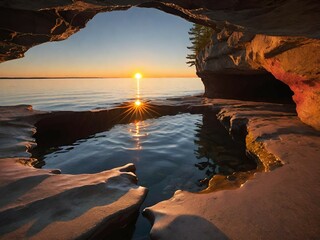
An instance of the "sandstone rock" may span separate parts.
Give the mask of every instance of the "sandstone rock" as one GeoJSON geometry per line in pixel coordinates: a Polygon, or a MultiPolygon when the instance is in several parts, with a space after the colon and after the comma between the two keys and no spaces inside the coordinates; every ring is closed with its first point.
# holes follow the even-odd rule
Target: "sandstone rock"
{"type": "Polygon", "coordinates": [[[71,175],[61,174],[57,175],[45,170],[34,169],[31,167],[27,167],[15,162],[16,159],[0,159],[0,172],[1,180],[0,191],[6,196],[0,199],[0,239],[76,239],[85,239],[92,238],[102,233],[106,235],[125,226],[129,223],[133,222],[146,194],[146,188],[136,186],[136,178],[132,171],[133,165],[127,165],[121,168],[115,169],[94,174],[71,175]]]}
{"type": "Polygon", "coordinates": [[[83,28],[87,22],[97,13],[115,10],[124,10],[133,6],[148,7],[154,7],[169,13],[183,17],[188,20],[196,22],[222,30],[225,26],[233,31],[237,30],[243,33],[243,29],[256,34],[291,36],[304,36],[314,38],[320,38],[320,31],[317,23],[320,21],[318,12],[320,8],[319,2],[315,0],[308,0],[303,2],[296,0],[288,0],[279,2],[269,1],[235,1],[231,0],[222,2],[218,1],[186,1],[178,0],[164,1],[142,0],[130,1],[130,0],[113,3],[104,0],[100,1],[83,0],[79,1],[60,0],[55,2],[41,1],[25,1],[13,0],[0,2],[0,25],[1,37],[0,41],[1,51],[0,60],[4,61],[20,57],[22,57],[24,52],[29,48],[42,42],[63,40],[83,28]]]}
{"type": "MultiPolygon", "coordinates": [[[[213,107],[220,108],[219,119],[231,128],[237,121],[226,123],[229,119],[247,119],[246,126],[252,140],[273,157],[281,161],[284,165],[272,171],[269,167],[266,172],[256,173],[253,178],[248,181],[239,188],[234,190],[225,190],[203,194],[197,194],[184,191],[177,191],[172,198],[147,208],[144,213],[153,224],[150,236],[155,239],[235,239],[239,240],[258,239],[266,240],[273,239],[314,239],[320,235],[319,223],[320,219],[320,208],[318,202],[320,195],[319,189],[320,185],[319,178],[320,166],[318,160],[320,145],[320,134],[312,128],[301,123],[289,106],[280,104],[245,102],[234,100],[217,99],[206,101],[211,102],[213,107]]],[[[261,161],[269,162],[267,154],[260,156],[261,161]]],[[[247,146],[249,149],[252,142],[247,141],[247,146]]],[[[238,178],[232,177],[230,183],[238,178]]]]}
{"type": "Polygon", "coordinates": [[[196,65],[198,74],[203,80],[205,87],[205,95],[209,97],[220,98],[231,98],[255,100],[275,100],[283,98],[290,99],[290,90],[281,84],[277,83],[277,79],[288,85],[294,94],[293,99],[296,104],[298,115],[302,121],[312,126],[316,129],[320,130],[320,97],[319,93],[320,85],[320,56],[317,54],[320,50],[320,40],[310,39],[302,37],[282,37],[259,35],[255,35],[236,32],[232,33],[228,32],[229,37],[219,38],[210,44],[198,55],[196,65]]]}
{"type": "Polygon", "coordinates": [[[19,106],[15,107],[0,107],[0,143],[8,142],[0,145],[1,156],[11,156],[11,158],[0,158],[0,191],[1,195],[0,202],[0,239],[97,239],[105,237],[135,220],[138,211],[146,195],[146,189],[136,185],[137,179],[134,173],[134,164],[129,164],[122,167],[94,174],[66,175],[57,170],[44,170],[31,167],[30,159],[25,151],[27,146],[32,142],[31,136],[34,122],[43,117],[44,113],[35,111],[29,106],[19,106]]]}
{"type": "Polygon", "coordinates": [[[296,103],[298,116],[305,123],[312,126],[317,129],[320,130],[320,76],[320,58],[318,53],[320,50],[320,41],[311,39],[301,38],[273,37],[259,36],[255,37],[252,43],[252,49],[253,55],[259,55],[259,62],[265,69],[273,74],[277,78],[289,86],[294,93],[293,99],[296,103]]]}
{"type": "MultiPolygon", "coordinates": [[[[290,105],[238,101],[232,100],[190,98],[185,100],[175,99],[165,102],[167,107],[189,109],[195,104],[197,110],[205,107],[219,113],[218,118],[231,134],[246,127],[250,137],[247,146],[257,143],[265,152],[285,165],[273,171],[258,173],[240,188],[232,191],[228,190],[203,194],[197,194],[179,191],[171,198],[147,209],[146,214],[154,224],[151,235],[155,239],[276,239],[313,239],[320,235],[318,224],[320,220],[319,195],[319,165],[317,161],[320,147],[320,134],[309,127],[301,123],[290,105]]],[[[113,222],[122,227],[125,223],[114,220],[122,211],[110,215],[106,214],[124,208],[129,215],[132,209],[128,204],[133,203],[134,209],[146,190],[135,185],[136,179],[132,172],[132,165],[96,174],[84,174],[75,176],[62,174],[56,175],[50,170],[41,170],[21,165],[21,162],[27,164],[29,160],[20,157],[26,149],[16,148],[17,158],[0,159],[0,192],[7,197],[0,199],[0,238],[8,239],[21,238],[47,239],[102,238],[92,233],[113,222]],[[48,206],[57,206],[55,211],[48,206]],[[109,193],[110,198],[106,198],[105,193],[109,193]],[[109,200],[114,202],[106,205],[109,200]],[[110,216],[103,220],[103,216],[110,216]],[[90,226],[96,222],[97,226],[90,226]]],[[[5,121],[13,124],[15,131],[7,131],[17,144],[27,141],[34,123],[39,118],[44,118],[43,113],[33,111],[29,105],[12,108],[0,107],[0,130],[5,121]]],[[[269,159],[262,156],[261,161],[265,166],[265,171],[269,171],[269,159]]],[[[2,152],[11,153],[10,148],[0,145],[2,152]]],[[[228,182],[237,182],[239,177],[235,176],[228,182]]]]}
{"type": "MultiPolygon", "coordinates": [[[[319,112],[319,58],[316,54],[319,50],[320,26],[320,3],[316,0],[308,0],[304,1],[294,0],[274,1],[270,0],[264,1],[253,0],[247,1],[209,1],[205,0],[195,1],[172,0],[168,1],[140,0],[127,0],[114,3],[105,0],[99,1],[84,0],[78,1],[61,0],[52,2],[44,1],[26,1],[12,0],[0,2],[0,62],[22,57],[24,53],[31,47],[44,42],[64,40],[84,27],[89,20],[99,12],[128,9],[133,6],[157,8],[168,13],[177,15],[191,21],[212,27],[217,31],[215,45],[208,48],[212,51],[198,55],[198,71],[200,76],[209,72],[213,73],[212,78],[217,79],[215,73],[250,74],[259,74],[269,72],[276,78],[288,85],[295,94],[294,99],[297,105],[297,110],[301,120],[317,129],[320,129],[319,112]]],[[[274,95],[285,94],[275,89],[274,95]]],[[[208,82],[208,77],[205,78],[204,83],[208,82]]],[[[251,85],[252,81],[244,85],[251,85]]]]}

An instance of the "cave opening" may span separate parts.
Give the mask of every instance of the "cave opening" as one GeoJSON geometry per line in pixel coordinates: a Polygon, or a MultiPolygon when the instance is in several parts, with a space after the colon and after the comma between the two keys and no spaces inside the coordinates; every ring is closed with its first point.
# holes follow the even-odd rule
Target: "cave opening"
{"type": "MultiPolygon", "coordinates": [[[[259,237],[271,239],[314,239],[320,235],[319,222],[318,160],[320,145],[319,133],[320,127],[319,35],[320,9],[319,1],[275,0],[259,1],[192,1],[174,0],[94,1],[88,0],[36,1],[6,0],[0,2],[0,62],[7,61],[0,65],[0,103],[0,135],[0,192],[4,193],[0,203],[0,234],[2,238],[122,239],[146,240],[149,233],[152,239],[255,239],[259,237]],[[189,23],[185,21],[180,25],[168,24],[173,30],[168,34],[163,32],[162,23],[154,10],[148,19],[143,19],[148,13],[142,8],[155,8],[182,18],[214,31],[187,61],[195,65],[196,69],[183,67],[178,75],[177,69],[185,64],[186,44],[172,42],[184,35],[187,43],[189,23]],[[141,185],[154,184],[159,187],[162,183],[168,199],[146,208],[144,213],[153,226],[142,234],[137,235],[136,220],[144,227],[149,224],[136,214],[144,200],[148,207],[147,190],[141,185]],[[131,27],[118,36],[119,27],[136,8],[141,7],[139,28],[131,27]],[[116,10],[128,10],[123,17],[106,21],[96,28],[97,32],[82,36],[99,17],[117,15],[116,10]],[[143,99],[134,99],[135,91],[131,75],[141,71],[146,78],[141,81],[143,99]],[[135,108],[148,105],[154,109],[153,116],[135,115],[136,120],[127,115],[135,101],[135,108]],[[137,167],[135,175],[134,163],[103,172],[103,164],[122,164],[126,154],[130,154],[137,167]],[[199,194],[190,191],[189,177],[200,173],[192,180],[209,187],[199,194]],[[64,166],[63,171],[26,167],[44,163],[48,166],[64,166]],[[151,176],[150,181],[140,176],[142,169],[151,176]],[[102,32],[110,26],[114,28],[106,38],[102,32]],[[43,50],[50,45],[54,60],[43,50]],[[217,183],[221,183],[223,191],[213,193],[217,183]],[[234,152],[229,148],[240,143],[240,149],[234,152]],[[66,48],[55,48],[62,39],[66,48]],[[25,59],[9,61],[20,58],[31,48],[25,59]],[[180,180],[181,185],[174,188],[174,180],[180,180]],[[251,162],[242,162],[242,156],[248,157],[251,162]],[[96,173],[82,174],[85,168],[96,173]],[[149,168],[152,163],[158,167],[153,171],[149,168]],[[149,28],[156,31],[145,36],[149,28]],[[38,51],[37,61],[31,54],[38,51]],[[163,80],[171,76],[181,77],[175,79],[163,80]],[[234,186],[227,189],[225,183],[230,183],[234,186]],[[96,169],[92,168],[95,162],[100,163],[96,169]],[[169,174],[173,180],[165,183],[169,174]],[[68,41],[77,38],[76,44],[68,41]],[[183,168],[187,161],[190,167],[183,168]]],[[[148,186],[157,196],[160,190],[148,186]]],[[[194,34],[203,29],[195,27],[194,34]]]]}
{"type": "MultiPolygon", "coordinates": [[[[264,74],[251,75],[235,74],[212,74],[202,75],[202,79],[205,89],[205,94],[204,96],[212,98],[226,98],[259,101],[265,101],[285,103],[292,103],[291,99],[292,93],[288,87],[277,80],[270,74],[264,74]]],[[[63,134],[58,134],[64,141],[70,140],[72,144],[75,142],[74,137],[70,132],[76,133],[81,133],[86,130],[82,129],[83,125],[74,124],[73,120],[68,122],[69,126],[63,130],[62,124],[55,128],[52,126],[49,128],[51,132],[55,129],[54,136],[57,136],[57,131],[64,132],[63,134]],[[66,133],[70,133],[67,136],[66,133]]],[[[208,172],[213,172],[217,169],[226,172],[230,175],[230,171],[232,174],[232,168],[222,164],[222,167],[212,164],[208,159],[208,162],[202,162],[196,166],[199,168],[208,168],[208,172]]],[[[141,69],[141,65],[142,51],[133,51],[131,56],[134,61],[138,62],[138,65],[130,66],[130,72],[136,71],[137,69],[147,75],[148,75],[148,69],[141,69]]],[[[42,150],[40,145],[45,145],[46,141],[50,141],[54,140],[51,135],[46,133],[41,136],[41,132],[44,128],[41,128],[38,124],[38,136],[43,137],[44,141],[37,139],[38,147],[35,151],[42,150]]],[[[85,138],[92,138],[91,134],[103,131],[99,127],[101,123],[100,121],[95,121],[99,118],[93,118],[94,120],[88,125],[98,123],[94,128],[93,132],[90,130],[81,137],[77,136],[77,140],[85,138]]],[[[214,121],[219,124],[215,116],[209,115],[211,116],[203,115],[203,124],[207,124],[206,126],[201,126],[199,130],[200,134],[207,131],[208,126],[208,122],[212,123],[214,121]]],[[[123,68],[124,65],[129,65],[131,64],[123,64],[123,60],[121,58],[120,65],[116,66],[109,64],[110,68],[116,68],[120,71],[124,71],[123,68]]],[[[249,169],[245,167],[244,171],[249,171],[256,168],[255,163],[251,162],[249,164],[249,169]]],[[[44,151],[52,153],[57,149],[52,149],[53,146],[49,144],[44,151]]],[[[89,63],[88,59],[93,59],[89,54],[84,62],[89,63]]],[[[131,225],[128,231],[129,231],[131,236],[133,230],[131,225]]],[[[109,54],[118,59],[119,55],[115,54],[109,54]]],[[[108,129],[108,125],[104,122],[103,128],[108,129]]],[[[35,153],[33,156],[40,159],[39,154],[35,153]]],[[[209,173],[206,182],[213,176],[209,173]]],[[[58,148],[62,145],[66,145],[66,143],[58,143],[58,148]]],[[[63,116],[63,121],[68,120],[63,114],[60,118],[63,116]]],[[[78,59],[77,58],[71,54],[71,59],[78,59]]],[[[186,54],[183,51],[183,62],[186,54]]],[[[77,66],[78,60],[72,63],[77,66]]],[[[59,66],[62,67],[64,63],[62,61],[59,66]]],[[[165,60],[172,58],[165,56],[165,60]]],[[[60,52],[61,56],[67,56],[62,54],[61,49],[60,52]]],[[[52,72],[57,71],[54,69],[49,70],[52,72]]],[[[243,148],[241,154],[245,155],[243,148]]],[[[45,121],[44,127],[48,127],[45,121]]],[[[60,110],[53,108],[49,110],[60,110]]],[[[134,41],[134,37],[129,40],[134,41]]],[[[98,60],[103,61],[103,57],[98,60]]],[[[192,89],[187,91],[192,93],[192,89]]],[[[83,119],[88,119],[86,115],[83,119]]],[[[78,122],[83,124],[83,120],[78,122]]],[[[66,150],[71,152],[71,148],[66,150]]],[[[199,152],[203,151],[199,147],[199,152]]],[[[208,144],[206,140],[204,145],[208,144]]],[[[106,51],[104,55],[108,55],[106,51]]],[[[39,65],[43,67],[43,63],[39,65]]],[[[78,145],[81,143],[77,143],[74,145],[78,145]]],[[[132,51],[127,49],[128,52],[132,51]]],[[[56,59],[55,62],[59,62],[56,59]]],[[[207,136],[203,137],[207,139],[207,136]]],[[[120,58],[124,56],[123,54],[120,58]]],[[[72,113],[70,117],[72,118],[72,113]]]]}
{"type": "Polygon", "coordinates": [[[292,98],[294,93],[287,85],[277,79],[271,74],[267,72],[263,74],[253,74],[249,75],[241,74],[206,74],[202,77],[202,81],[205,87],[205,91],[204,96],[211,98],[234,99],[249,101],[267,102],[289,104],[295,104],[292,98]]]}
{"type": "MultiPolygon", "coordinates": [[[[53,42],[49,44],[44,44],[30,50],[25,58],[4,63],[0,65],[1,77],[36,78],[47,77],[51,78],[98,77],[127,77],[140,70],[148,77],[200,77],[204,86],[204,96],[211,98],[220,98],[285,103],[294,104],[292,97],[293,93],[287,85],[278,80],[271,74],[264,70],[257,71],[228,68],[228,62],[225,63],[227,67],[216,70],[214,66],[210,70],[210,62],[216,56],[210,56],[195,59],[195,64],[196,69],[187,67],[185,62],[191,52],[186,48],[191,45],[186,33],[193,28],[189,22],[154,9],[142,8],[132,8],[128,10],[102,13],[95,15],[92,20],[88,22],[86,28],[75,34],[61,43],[53,42]],[[146,15],[146,18],[138,18],[139,15],[146,15]],[[161,51],[155,51],[160,46],[161,51]],[[164,31],[167,27],[170,30],[164,31]]],[[[221,56],[221,62],[225,61],[223,53],[225,46],[225,41],[229,42],[233,35],[223,36],[227,30],[217,28],[213,31],[209,31],[212,37],[209,48],[216,49],[221,56]],[[219,40],[226,38],[221,42],[216,42],[217,35],[219,40]]],[[[161,6],[162,10],[178,15],[181,12],[171,10],[165,6],[161,6]]],[[[16,44],[26,44],[32,40],[25,36],[26,40],[16,44]]],[[[93,16],[79,16],[77,18],[89,19],[93,16]]],[[[209,54],[201,50],[197,55],[204,55],[209,54]]],[[[228,47],[228,55],[233,47],[228,47]]],[[[146,4],[142,4],[143,7],[151,7],[146,4]]],[[[230,58],[234,58],[231,51],[230,58]]],[[[66,110],[66,109],[54,109],[50,110],[66,110]]],[[[81,26],[85,26],[85,22],[83,22],[81,26]]],[[[236,46],[236,55],[238,50],[236,46]]]]}

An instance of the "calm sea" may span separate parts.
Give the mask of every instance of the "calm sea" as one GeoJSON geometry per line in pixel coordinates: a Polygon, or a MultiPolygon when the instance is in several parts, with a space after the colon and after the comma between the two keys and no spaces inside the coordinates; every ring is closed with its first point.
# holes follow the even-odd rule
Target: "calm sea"
{"type": "MultiPolygon", "coordinates": [[[[34,109],[51,111],[56,110],[73,110],[77,111],[88,110],[99,108],[111,107],[121,103],[135,99],[137,92],[137,80],[128,78],[115,78],[85,79],[0,79],[0,106],[4,106],[22,104],[28,104],[33,105],[34,109]]],[[[142,98],[148,100],[165,98],[177,96],[200,94],[205,90],[200,79],[194,78],[146,78],[140,80],[140,94],[142,98]]]]}

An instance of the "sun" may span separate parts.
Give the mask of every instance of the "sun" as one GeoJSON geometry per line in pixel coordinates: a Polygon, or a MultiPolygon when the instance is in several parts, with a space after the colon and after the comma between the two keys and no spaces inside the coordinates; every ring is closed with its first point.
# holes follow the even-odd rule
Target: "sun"
{"type": "Polygon", "coordinates": [[[135,73],[134,78],[139,79],[141,79],[142,78],[142,74],[138,72],[139,73],[135,73]]]}

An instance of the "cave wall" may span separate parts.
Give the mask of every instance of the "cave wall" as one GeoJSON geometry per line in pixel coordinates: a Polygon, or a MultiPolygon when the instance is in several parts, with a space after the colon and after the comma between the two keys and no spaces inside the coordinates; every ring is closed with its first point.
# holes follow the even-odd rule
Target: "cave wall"
{"type": "Polygon", "coordinates": [[[205,95],[214,98],[231,98],[249,100],[283,101],[286,102],[286,98],[290,95],[290,91],[284,87],[282,83],[276,83],[276,79],[279,80],[290,88],[293,93],[293,99],[297,106],[296,110],[300,119],[307,124],[312,126],[320,131],[320,58],[319,54],[320,50],[320,41],[317,39],[311,39],[303,37],[281,36],[269,36],[241,31],[233,31],[227,28],[213,32],[212,40],[205,49],[198,54],[196,61],[197,75],[201,77],[205,86],[205,95]]]}
{"type": "MultiPolygon", "coordinates": [[[[320,79],[319,75],[320,63],[319,57],[320,19],[320,2],[316,0],[282,0],[278,1],[272,0],[261,1],[257,0],[200,0],[196,1],[190,0],[122,0],[116,1],[98,0],[57,0],[53,1],[39,0],[2,0],[0,4],[0,62],[23,57],[25,52],[35,45],[50,41],[57,41],[64,40],[84,27],[88,21],[98,13],[117,10],[125,10],[133,6],[142,7],[152,7],[185,18],[186,20],[212,27],[215,31],[212,43],[198,56],[197,67],[197,72],[205,84],[206,89],[214,89],[214,85],[223,74],[227,74],[226,78],[228,82],[248,79],[246,84],[238,84],[244,86],[251,86],[255,81],[264,81],[269,72],[277,79],[288,85],[294,93],[294,100],[297,106],[297,113],[302,121],[320,130],[320,79]]],[[[206,91],[207,96],[213,95],[206,91]]]]}

